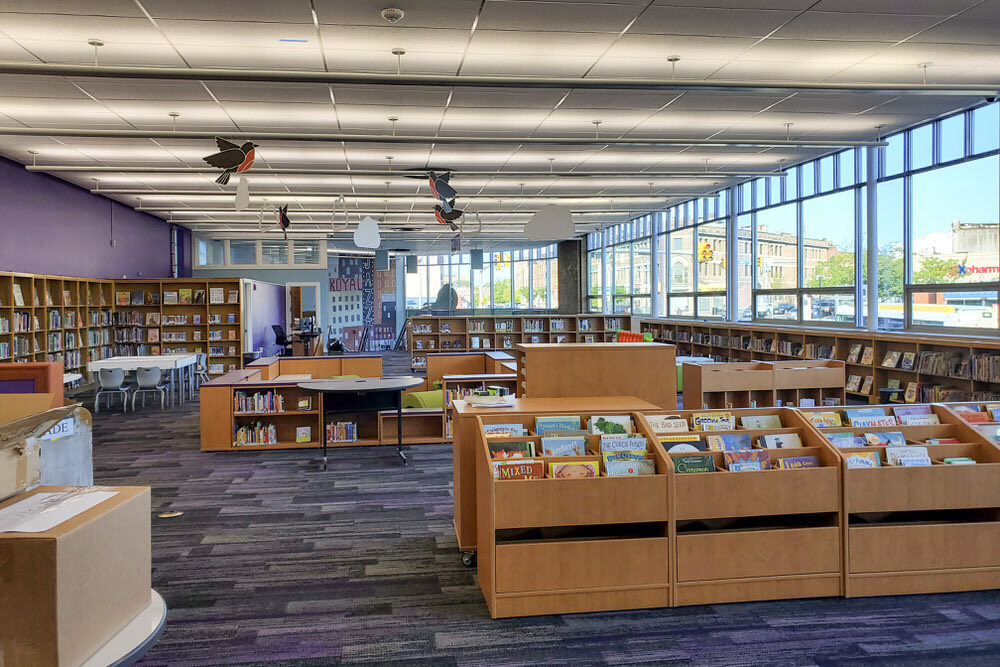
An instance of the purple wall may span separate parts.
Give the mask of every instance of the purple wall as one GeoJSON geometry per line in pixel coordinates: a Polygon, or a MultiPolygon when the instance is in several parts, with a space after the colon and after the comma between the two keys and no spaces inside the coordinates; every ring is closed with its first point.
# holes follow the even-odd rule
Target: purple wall
{"type": "Polygon", "coordinates": [[[275,284],[253,281],[251,284],[253,291],[251,302],[250,329],[252,342],[252,351],[263,347],[265,355],[274,354],[277,349],[275,345],[275,336],[271,326],[276,324],[284,326],[286,306],[285,302],[286,292],[285,286],[275,284]]]}
{"type": "Polygon", "coordinates": [[[0,157],[0,270],[91,278],[154,278],[171,276],[170,225],[159,218],[135,211],[129,207],[43,173],[26,171],[23,165],[0,157]],[[110,246],[113,219],[115,247],[110,246]]]}

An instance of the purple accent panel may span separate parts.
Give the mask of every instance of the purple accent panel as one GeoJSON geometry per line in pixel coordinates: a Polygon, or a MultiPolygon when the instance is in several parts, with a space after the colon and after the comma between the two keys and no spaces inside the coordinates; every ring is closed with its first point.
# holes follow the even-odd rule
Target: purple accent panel
{"type": "Polygon", "coordinates": [[[0,393],[36,393],[36,386],[35,379],[10,379],[0,380],[0,393]]]}
{"type": "Polygon", "coordinates": [[[275,343],[275,335],[272,329],[273,325],[285,326],[286,296],[286,289],[284,285],[280,285],[254,281],[252,285],[253,293],[251,299],[251,320],[250,327],[253,351],[263,347],[265,355],[274,354],[277,349],[275,343]]]}
{"type": "Polygon", "coordinates": [[[191,230],[180,226],[176,226],[177,234],[178,272],[178,277],[192,277],[192,237],[191,230]]]}
{"type": "Polygon", "coordinates": [[[170,276],[170,225],[162,220],[101,196],[94,195],[82,188],[43,173],[26,171],[23,165],[0,157],[0,270],[90,278],[157,278],[170,276]],[[115,247],[110,246],[113,219],[115,247]]]}

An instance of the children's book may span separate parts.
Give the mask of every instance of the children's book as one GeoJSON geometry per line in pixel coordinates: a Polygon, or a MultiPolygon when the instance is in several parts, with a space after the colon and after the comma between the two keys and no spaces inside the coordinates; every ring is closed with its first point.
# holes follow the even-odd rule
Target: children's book
{"type": "Polygon", "coordinates": [[[614,434],[606,434],[601,438],[600,445],[601,452],[640,451],[646,452],[647,447],[647,442],[644,436],[631,436],[625,437],[614,434]]]}
{"type": "Polygon", "coordinates": [[[300,426],[296,428],[296,443],[305,443],[311,441],[311,426],[300,426]]]}
{"type": "Polygon", "coordinates": [[[163,293],[163,305],[178,305],[178,293],[175,291],[167,291],[163,293]]]}
{"type": "Polygon", "coordinates": [[[856,436],[851,433],[831,433],[826,435],[831,443],[838,448],[846,448],[863,447],[868,446],[868,441],[862,436],[856,436]]]}
{"type": "Polygon", "coordinates": [[[692,452],[707,451],[707,445],[701,441],[699,437],[691,435],[674,435],[672,436],[659,436],[660,441],[668,453],[673,452],[692,452]]]}
{"type": "Polygon", "coordinates": [[[816,427],[821,428],[839,427],[843,425],[840,412],[826,411],[824,412],[807,412],[803,413],[810,422],[816,427]]]}
{"type": "Polygon", "coordinates": [[[701,454],[699,455],[689,455],[673,456],[672,461],[674,465],[675,472],[682,473],[716,472],[716,468],[713,456],[708,454],[701,454]]]}
{"type": "Polygon", "coordinates": [[[492,459],[529,458],[535,456],[534,443],[530,441],[513,441],[515,442],[492,443],[487,443],[492,459]]]}
{"type": "Polygon", "coordinates": [[[727,469],[731,471],[750,471],[771,469],[769,453],[764,450],[750,450],[744,451],[725,452],[724,457],[727,469]]]}
{"type": "Polygon", "coordinates": [[[778,449],[799,448],[803,447],[800,437],[797,433],[788,433],[784,434],[766,434],[761,436],[761,444],[768,449],[778,449]]]}
{"type": "Polygon", "coordinates": [[[968,457],[947,457],[943,459],[944,464],[955,465],[965,465],[974,464],[977,462],[973,459],[968,457]]]}
{"type": "Polygon", "coordinates": [[[872,391],[873,381],[873,376],[867,376],[863,379],[861,387],[860,392],[861,393],[866,395],[870,395],[872,391]]]}
{"type": "Polygon", "coordinates": [[[897,425],[895,417],[887,415],[883,408],[849,408],[844,411],[851,426],[859,427],[878,426],[893,426],[897,425]]]}
{"type": "Polygon", "coordinates": [[[892,410],[893,414],[898,418],[908,415],[928,415],[932,413],[931,406],[929,405],[902,405],[893,407],[892,410]]]}
{"type": "Polygon", "coordinates": [[[191,305],[192,303],[193,290],[190,288],[180,288],[178,291],[180,305],[191,305]]]}
{"type": "Polygon", "coordinates": [[[846,361],[849,363],[857,363],[860,357],[863,345],[859,343],[856,343],[851,345],[846,361]]]}
{"type": "Polygon", "coordinates": [[[535,418],[535,433],[542,436],[559,431],[576,431],[581,429],[581,422],[579,416],[539,416],[535,418]]]}
{"type": "Polygon", "coordinates": [[[576,478],[597,477],[599,473],[599,465],[598,461],[576,461],[563,463],[549,462],[549,477],[556,479],[567,479],[576,478]]]}
{"type": "Polygon", "coordinates": [[[915,356],[915,352],[906,352],[902,355],[901,362],[899,367],[904,370],[911,370],[914,368],[915,356]]]}
{"type": "Polygon", "coordinates": [[[583,456],[586,452],[586,442],[584,437],[541,437],[542,456],[583,456]]]}
{"type": "Polygon", "coordinates": [[[758,415],[756,416],[748,416],[739,418],[741,425],[744,429],[753,430],[760,430],[767,429],[782,428],[781,420],[779,415],[758,415]]]}
{"type": "Polygon", "coordinates": [[[874,432],[872,433],[865,433],[863,437],[870,446],[906,446],[906,442],[905,438],[901,432],[874,432]]]}
{"type": "Polygon", "coordinates": [[[877,452],[873,451],[872,452],[852,453],[846,457],[845,464],[847,468],[874,468],[882,466],[877,452]]]}
{"type": "Polygon", "coordinates": [[[706,435],[705,441],[709,449],[717,451],[735,451],[752,450],[751,438],[749,434],[723,434],[721,435],[706,435]]]}
{"type": "Polygon", "coordinates": [[[882,362],[881,366],[888,368],[894,368],[897,366],[901,356],[901,352],[896,350],[888,350],[882,362]]]}
{"type": "Polygon", "coordinates": [[[233,304],[238,303],[238,290],[229,290],[227,297],[227,303],[233,304]]]}
{"type": "Polygon", "coordinates": [[[531,459],[512,459],[514,460],[495,461],[491,462],[493,469],[493,478],[499,480],[526,479],[544,479],[544,462],[531,459]]]}
{"type": "Polygon", "coordinates": [[[872,346],[865,346],[862,355],[860,363],[863,365],[871,365],[873,361],[874,355],[874,350],[872,346]]]}
{"type": "Polygon", "coordinates": [[[992,415],[985,412],[963,412],[961,416],[967,423],[986,423],[992,421],[992,415]]]}
{"type": "Polygon", "coordinates": [[[646,418],[652,428],[653,432],[657,434],[688,431],[688,425],[687,420],[680,416],[674,415],[646,415],[646,418]]]}
{"type": "Polygon", "coordinates": [[[906,426],[921,425],[931,425],[940,424],[940,418],[935,414],[913,414],[909,415],[903,415],[898,418],[901,424],[906,426]]]}
{"type": "Polygon", "coordinates": [[[846,391],[851,392],[856,392],[859,390],[861,383],[861,376],[852,374],[848,376],[845,386],[846,391]]]}
{"type": "Polygon", "coordinates": [[[594,434],[604,433],[615,434],[628,434],[634,432],[633,424],[631,417],[624,415],[614,415],[610,416],[593,416],[588,422],[588,430],[594,434]]]}
{"type": "Polygon", "coordinates": [[[300,397],[297,402],[297,410],[302,411],[310,411],[312,408],[312,396],[306,396],[304,397],[300,397]]]}
{"type": "Polygon", "coordinates": [[[199,305],[205,303],[205,290],[198,289],[200,290],[194,290],[193,303],[199,305]]]}
{"type": "Polygon", "coordinates": [[[702,412],[692,414],[692,424],[695,430],[705,431],[724,430],[735,430],[735,418],[731,412],[702,412]]]}
{"type": "Polygon", "coordinates": [[[484,432],[487,438],[512,437],[518,437],[527,435],[526,431],[523,425],[519,423],[509,423],[507,424],[487,424],[483,426],[484,432]]]}
{"type": "Polygon", "coordinates": [[[125,291],[117,291],[115,303],[120,306],[126,305],[130,305],[130,296],[129,292],[125,291]]]}
{"type": "Polygon", "coordinates": [[[224,303],[224,288],[218,287],[210,287],[209,290],[209,302],[212,304],[220,304],[224,303]]]}
{"type": "Polygon", "coordinates": [[[15,282],[13,285],[13,289],[14,305],[18,307],[22,307],[25,305],[21,285],[15,282]]]}
{"type": "Polygon", "coordinates": [[[774,462],[774,468],[788,470],[818,467],[819,463],[818,457],[814,456],[803,456],[799,457],[789,457],[777,458],[774,462]]]}
{"type": "Polygon", "coordinates": [[[648,475],[655,474],[655,463],[650,459],[643,459],[631,461],[605,461],[605,469],[607,476],[625,476],[648,475]]]}
{"type": "Polygon", "coordinates": [[[907,383],[904,395],[904,401],[907,403],[912,403],[916,402],[918,389],[918,383],[914,381],[915,382],[909,382],[907,383]]]}
{"type": "Polygon", "coordinates": [[[892,465],[903,467],[914,466],[928,466],[932,465],[926,447],[920,446],[890,446],[886,448],[886,459],[892,465]]]}

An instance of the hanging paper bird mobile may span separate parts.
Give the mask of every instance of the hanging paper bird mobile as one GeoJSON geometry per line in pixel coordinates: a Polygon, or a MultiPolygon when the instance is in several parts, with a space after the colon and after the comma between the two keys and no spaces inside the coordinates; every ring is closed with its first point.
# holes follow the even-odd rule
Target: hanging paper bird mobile
{"type": "MultiPolygon", "coordinates": [[[[454,221],[461,217],[465,213],[461,210],[449,207],[447,211],[440,205],[436,205],[434,208],[435,217],[439,223],[448,225],[454,231],[458,229],[458,227],[454,221]]],[[[451,206],[454,206],[454,200],[451,201],[451,206]]]]}
{"type": "Polygon", "coordinates": [[[283,232],[284,237],[287,241],[287,230],[290,225],[290,220],[287,214],[288,205],[277,208],[277,225],[283,232]]]}
{"type": "Polygon", "coordinates": [[[442,201],[441,207],[445,213],[450,213],[454,204],[454,200],[457,195],[457,191],[449,184],[450,173],[445,173],[439,176],[433,171],[428,171],[427,174],[431,191],[434,197],[442,201]]]}
{"type": "Polygon", "coordinates": [[[205,162],[214,167],[220,168],[224,170],[216,180],[217,184],[224,185],[228,184],[231,173],[242,173],[250,169],[255,159],[255,149],[258,145],[251,142],[246,142],[239,146],[220,137],[216,137],[216,143],[220,151],[203,158],[205,162]]]}

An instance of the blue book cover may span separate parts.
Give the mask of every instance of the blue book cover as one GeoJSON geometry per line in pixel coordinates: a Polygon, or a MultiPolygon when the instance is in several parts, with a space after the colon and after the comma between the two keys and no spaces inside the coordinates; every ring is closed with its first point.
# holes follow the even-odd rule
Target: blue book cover
{"type": "Polygon", "coordinates": [[[905,438],[901,432],[877,432],[875,433],[865,433],[864,438],[870,446],[905,446],[906,442],[905,438]]]}
{"type": "Polygon", "coordinates": [[[886,416],[885,408],[849,408],[844,410],[846,416],[852,421],[857,418],[874,417],[882,417],[886,416]]]}
{"type": "Polygon", "coordinates": [[[574,431],[581,430],[581,424],[580,417],[576,416],[539,416],[535,418],[535,431],[537,435],[546,435],[550,433],[561,431],[574,431]]]}
{"type": "Polygon", "coordinates": [[[707,435],[705,439],[709,449],[720,451],[743,451],[752,449],[751,439],[749,434],[724,434],[722,435],[707,435]]]}
{"type": "Polygon", "coordinates": [[[586,452],[586,443],[584,437],[577,436],[575,437],[542,437],[541,441],[543,456],[583,456],[586,452]]]}

